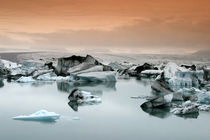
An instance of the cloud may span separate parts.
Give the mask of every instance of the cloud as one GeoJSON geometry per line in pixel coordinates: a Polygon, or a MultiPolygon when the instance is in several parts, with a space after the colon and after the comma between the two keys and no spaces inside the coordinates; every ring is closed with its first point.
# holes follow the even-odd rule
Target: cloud
{"type": "Polygon", "coordinates": [[[1,38],[4,40],[3,43],[15,43],[19,44],[25,42],[25,45],[29,45],[33,49],[38,49],[77,50],[92,50],[96,49],[98,51],[107,49],[112,50],[138,52],[151,51],[161,53],[161,51],[167,52],[177,52],[184,51],[189,52],[198,50],[203,49],[208,49],[210,42],[210,31],[208,27],[210,26],[210,20],[204,20],[196,22],[192,20],[186,20],[178,19],[174,17],[168,17],[163,19],[159,18],[155,18],[146,20],[144,19],[138,19],[134,20],[132,25],[117,27],[110,31],[93,29],[85,30],[60,30],[56,32],[48,33],[38,33],[16,32],[9,32],[8,34],[15,36],[21,36],[15,40],[7,37],[1,38]],[[31,41],[20,41],[22,36],[23,39],[28,39],[31,41]]]}

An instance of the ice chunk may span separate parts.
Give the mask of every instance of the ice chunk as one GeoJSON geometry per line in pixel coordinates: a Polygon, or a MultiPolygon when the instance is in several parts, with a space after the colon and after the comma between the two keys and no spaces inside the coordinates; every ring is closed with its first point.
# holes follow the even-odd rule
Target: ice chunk
{"type": "Polygon", "coordinates": [[[104,71],[102,72],[94,72],[84,73],[76,75],[76,76],[78,80],[78,81],[82,81],[95,82],[105,82],[116,81],[116,80],[115,76],[116,72],[110,71],[104,71]]]}
{"type": "Polygon", "coordinates": [[[162,108],[167,107],[168,107],[172,104],[171,103],[173,96],[173,94],[167,94],[167,95],[159,97],[157,97],[146,102],[141,105],[142,108],[157,108],[164,107],[162,108]]]}
{"type": "Polygon", "coordinates": [[[141,76],[146,77],[156,77],[162,73],[162,70],[145,70],[141,72],[141,76]]]}
{"type": "Polygon", "coordinates": [[[12,118],[15,120],[24,120],[28,121],[26,120],[31,121],[52,121],[56,120],[60,118],[60,115],[55,113],[56,112],[49,112],[45,110],[42,110],[38,111],[32,114],[28,115],[22,115],[14,117],[12,118]]]}
{"type": "Polygon", "coordinates": [[[100,98],[97,96],[93,95],[89,92],[76,89],[74,89],[70,94],[68,98],[70,100],[68,104],[69,104],[69,105],[74,111],[78,111],[78,107],[80,106],[93,105],[101,103],[101,98],[100,98]]]}
{"type": "Polygon", "coordinates": [[[164,77],[168,79],[169,79],[176,76],[176,74],[178,71],[185,72],[183,71],[188,71],[186,68],[180,67],[176,64],[171,62],[169,62],[164,69],[164,77]]]}
{"type": "Polygon", "coordinates": [[[207,93],[201,93],[197,95],[198,99],[198,102],[204,104],[210,104],[210,92],[205,92],[207,93]]]}
{"type": "Polygon", "coordinates": [[[197,108],[201,111],[210,111],[210,105],[201,105],[197,108]]]}
{"type": "Polygon", "coordinates": [[[184,115],[188,114],[199,113],[198,105],[194,104],[190,101],[186,101],[186,102],[182,104],[182,107],[172,109],[171,112],[172,113],[176,115],[184,115]]]}
{"type": "Polygon", "coordinates": [[[62,76],[57,76],[55,73],[51,72],[53,73],[48,73],[41,75],[37,78],[37,80],[46,81],[73,81],[73,77],[69,76],[64,77],[62,76]]]}
{"type": "Polygon", "coordinates": [[[17,82],[24,83],[35,82],[37,81],[30,76],[28,77],[23,76],[21,77],[17,80],[15,81],[17,82]]]}
{"type": "Polygon", "coordinates": [[[3,65],[3,67],[8,69],[12,69],[16,68],[21,67],[21,65],[10,61],[1,59],[0,61],[0,65],[3,65]]]}

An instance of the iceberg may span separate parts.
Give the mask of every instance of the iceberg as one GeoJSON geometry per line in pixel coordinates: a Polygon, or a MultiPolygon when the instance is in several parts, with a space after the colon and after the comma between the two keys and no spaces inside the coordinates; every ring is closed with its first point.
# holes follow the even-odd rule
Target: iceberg
{"type": "Polygon", "coordinates": [[[31,121],[54,121],[60,118],[60,115],[55,113],[56,112],[49,112],[45,110],[41,110],[39,111],[38,111],[32,114],[28,115],[22,115],[14,117],[13,118],[14,120],[18,120],[31,121]]]}
{"type": "Polygon", "coordinates": [[[193,104],[191,101],[187,101],[183,103],[182,106],[182,107],[175,108],[170,111],[172,113],[176,115],[183,115],[190,114],[199,113],[198,105],[197,104],[193,104]]]}
{"type": "Polygon", "coordinates": [[[62,76],[55,76],[57,75],[53,72],[49,73],[47,73],[39,76],[38,75],[37,80],[44,81],[73,81],[73,77],[69,76],[64,77],[62,76]]]}
{"type": "Polygon", "coordinates": [[[169,85],[173,87],[173,88],[188,87],[188,88],[193,87],[198,87],[203,79],[203,72],[201,71],[193,71],[184,67],[180,67],[176,64],[171,62],[169,62],[165,67],[163,71],[164,73],[164,77],[165,81],[167,81],[169,85]]]}
{"type": "Polygon", "coordinates": [[[210,109],[210,105],[201,105],[197,108],[201,111],[208,111],[209,113],[210,109]]]}
{"type": "Polygon", "coordinates": [[[21,83],[26,83],[35,82],[37,81],[30,76],[28,77],[23,76],[21,77],[17,80],[15,81],[21,83]]]}
{"type": "Polygon", "coordinates": [[[12,69],[16,68],[21,67],[21,65],[10,61],[1,59],[0,61],[0,65],[3,65],[1,66],[7,69],[12,69]]]}
{"type": "Polygon", "coordinates": [[[171,102],[173,97],[173,94],[167,94],[167,95],[159,97],[155,97],[154,99],[150,99],[150,100],[146,102],[141,105],[142,108],[158,108],[162,107],[162,108],[166,107],[170,107],[171,106],[171,102]]]}
{"type": "Polygon", "coordinates": [[[198,99],[198,103],[205,104],[210,104],[210,92],[205,92],[207,93],[200,93],[197,95],[198,99]]]}
{"type": "Polygon", "coordinates": [[[75,74],[75,79],[77,79],[79,81],[96,82],[107,82],[116,81],[115,74],[116,76],[116,72],[112,71],[104,71],[102,72],[94,72],[84,73],[76,75],[75,74]]]}
{"type": "Polygon", "coordinates": [[[156,77],[162,73],[164,71],[160,70],[145,70],[141,72],[141,76],[144,77],[156,77]]]}
{"type": "Polygon", "coordinates": [[[78,107],[80,106],[93,105],[98,104],[102,102],[101,99],[102,98],[97,97],[99,96],[93,95],[89,92],[80,90],[78,89],[74,89],[70,94],[68,98],[70,100],[68,104],[69,104],[69,105],[74,111],[78,111],[78,107]]]}

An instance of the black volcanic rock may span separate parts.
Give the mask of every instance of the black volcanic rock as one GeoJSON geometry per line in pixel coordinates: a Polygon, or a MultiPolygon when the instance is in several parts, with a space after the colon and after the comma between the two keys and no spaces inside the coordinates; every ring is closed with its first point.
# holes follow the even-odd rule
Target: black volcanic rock
{"type": "Polygon", "coordinates": [[[103,66],[103,71],[113,71],[113,70],[110,66],[104,65],[97,60],[93,57],[89,55],[88,55],[85,57],[73,55],[74,56],[69,57],[61,58],[58,59],[58,63],[56,68],[55,71],[56,69],[56,74],[59,75],[60,75],[64,76],[69,75],[68,70],[73,67],[83,63],[87,63],[88,64],[92,67],[92,66],[101,65],[103,66]]]}

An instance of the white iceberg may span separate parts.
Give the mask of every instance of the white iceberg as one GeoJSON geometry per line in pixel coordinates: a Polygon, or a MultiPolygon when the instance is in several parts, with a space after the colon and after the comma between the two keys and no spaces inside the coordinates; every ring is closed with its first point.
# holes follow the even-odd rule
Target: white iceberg
{"type": "Polygon", "coordinates": [[[165,80],[169,83],[170,86],[177,87],[198,87],[199,85],[199,80],[202,81],[203,79],[203,72],[201,71],[192,71],[183,67],[180,67],[176,64],[171,62],[167,64],[163,71],[164,72],[164,76],[165,80]]]}
{"type": "Polygon", "coordinates": [[[37,81],[30,76],[28,77],[23,76],[21,77],[17,80],[15,81],[21,83],[26,83],[35,82],[37,81]]]}
{"type": "Polygon", "coordinates": [[[1,65],[5,68],[9,69],[13,69],[16,68],[21,67],[21,65],[7,60],[0,59],[0,65],[1,65]]]}
{"type": "Polygon", "coordinates": [[[14,117],[13,118],[14,120],[18,120],[33,121],[52,121],[56,120],[60,118],[60,115],[55,113],[56,112],[49,112],[45,110],[42,110],[38,111],[32,114],[28,115],[22,115],[14,117]]]}
{"type": "Polygon", "coordinates": [[[161,70],[145,70],[141,72],[141,76],[146,77],[157,77],[159,75],[164,71],[161,70]]]}
{"type": "Polygon", "coordinates": [[[210,92],[205,92],[207,93],[200,93],[197,95],[198,99],[198,102],[204,104],[210,104],[210,92]]]}
{"type": "Polygon", "coordinates": [[[176,76],[176,73],[179,71],[183,72],[186,71],[190,71],[185,68],[181,67],[179,67],[176,63],[170,62],[165,66],[165,67],[163,71],[164,71],[164,77],[167,79],[169,79],[176,76]]]}
{"type": "Polygon", "coordinates": [[[62,76],[57,76],[55,73],[51,72],[53,73],[48,73],[41,75],[38,77],[37,76],[37,80],[44,81],[73,81],[73,77],[69,76],[64,77],[62,76]]]}

